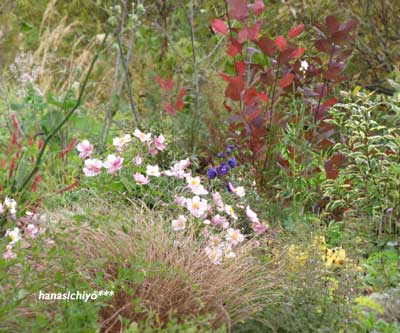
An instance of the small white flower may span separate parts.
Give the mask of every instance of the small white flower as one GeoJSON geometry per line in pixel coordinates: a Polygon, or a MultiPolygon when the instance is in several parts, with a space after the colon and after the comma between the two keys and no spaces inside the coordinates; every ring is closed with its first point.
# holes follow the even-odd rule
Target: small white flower
{"type": "Polygon", "coordinates": [[[302,60],[301,63],[300,67],[300,71],[304,73],[308,70],[309,66],[308,62],[306,60],[302,60]]]}
{"type": "Polygon", "coordinates": [[[198,218],[204,218],[207,216],[208,206],[207,200],[203,199],[202,200],[199,196],[195,196],[191,199],[186,199],[186,204],[187,208],[193,216],[197,217],[198,218]]]}
{"type": "Polygon", "coordinates": [[[238,218],[235,213],[234,210],[231,205],[227,205],[227,203],[224,208],[225,208],[225,212],[231,217],[235,220],[239,219],[238,218]]]}
{"type": "Polygon", "coordinates": [[[160,173],[158,165],[147,165],[146,168],[146,174],[149,176],[160,177],[160,173]]]}
{"type": "Polygon", "coordinates": [[[10,238],[11,240],[10,244],[12,245],[19,241],[21,239],[20,230],[17,228],[15,228],[11,230],[7,230],[5,236],[10,238]]]}
{"type": "Polygon", "coordinates": [[[224,244],[223,249],[225,258],[232,258],[236,257],[236,255],[233,251],[231,245],[227,244],[224,244]]]}
{"type": "Polygon", "coordinates": [[[134,158],[134,162],[136,166],[140,166],[142,164],[143,160],[141,156],[139,155],[138,155],[134,158]]]}
{"type": "Polygon", "coordinates": [[[151,139],[151,133],[144,133],[142,132],[138,129],[137,128],[134,132],[134,136],[138,138],[141,142],[149,142],[151,139]]]}
{"type": "Polygon", "coordinates": [[[26,230],[24,230],[27,235],[32,238],[36,238],[37,234],[38,236],[39,230],[34,224],[28,224],[28,226],[24,229],[26,230]]]}
{"type": "Polygon", "coordinates": [[[239,229],[237,229],[229,228],[225,237],[225,239],[233,245],[237,245],[239,243],[244,241],[244,235],[242,234],[241,233],[239,229]]]}
{"type": "Polygon", "coordinates": [[[186,227],[186,223],[187,219],[182,215],[178,215],[180,216],[176,219],[172,221],[172,229],[175,231],[180,231],[185,229],[186,227]]]}
{"type": "Polygon", "coordinates": [[[223,257],[223,253],[221,248],[216,248],[206,247],[205,250],[208,257],[213,264],[217,265],[221,263],[223,257]]]}
{"type": "Polygon", "coordinates": [[[251,210],[250,206],[247,206],[246,209],[246,214],[250,221],[254,223],[259,223],[259,220],[257,214],[253,211],[251,210]]]}
{"type": "Polygon", "coordinates": [[[15,200],[13,199],[9,199],[11,198],[6,197],[4,203],[4,204],[9,210],[11,214],[15,214],[16,212],[17,204],[15,200]]]}
{"type": "Polygon", "coordinates": [[[131,142],[131,135],[129,134],[127,134],[121,137],[115,137],[113,140],[113,144],[117,149],[118,151],[122,151],[123,148],[127,143],[131,142]]]}
{"type": "Polygon", "coordinates": [[[235,193],[238,197],[242,197],[245,196],[245,191],[244,187],[240,186],[238,187],[237,187],[233,189],[233,193],[235,193]]]}

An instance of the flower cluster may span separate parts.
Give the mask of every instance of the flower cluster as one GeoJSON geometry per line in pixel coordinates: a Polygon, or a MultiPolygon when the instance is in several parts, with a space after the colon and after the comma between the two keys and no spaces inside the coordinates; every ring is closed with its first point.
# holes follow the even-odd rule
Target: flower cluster
{"type": "Polygon", "coordinates": [[[336,267],[344,264],[346,260],[346,250],[340,247],[330,248],[329,249],[325,241],[325,237],[322,236],[318,237],[314,237],[310,243],[310,247],[308,249],[304,249],[297,245],[293,245],[293,244],[288,247],[288,258],[297,263],[303,265],[316,253],[317,253],[327,268],[332,267],[336,267]]]}
{"type": "MultiPolygon", "coordinates": [[[[177,245],[184,236],[189,222],[202,229],[200,234],[206,242],[205,251],[211,262],[218,265],[225,259],[236,257],[234,250],[240,243],[245,242],[245,236],[237,227],[240,216],[245,216],[252,225],[255,234],[261,234],[267,231],[268,225],[261,223],[256,213],[247,205],[243,202],[246,192],[243,186],[234,187],[232,183],[228,181],[228,190],[236,195],[233,199],[230,194],[228,198],[229,202],[224,202],[221,194],[217,191],[208,189],[206,185],[206,180],[197,175],[193,175],[189,168],[192,162],[187,158],[173,163],[169,169],[163,170],[156,164],[148,164],[144,167],[136,168],[143,164],[144,158],[139,154],[133,158],[131,166],[134,170],[133,179],[138,185],[146,185],[162,177],[172,177],[183,182],[178,187],[181,194],[174,199],[178,209],[177,217],[171,221],[171,228],[176,233],[177,245]],[[241,203],[235,201],[240,199],[241,203]]],[[[123,158],[115,155],[109,155],[104,163],[99,160],[86,159],[83,171],[87,176],[93,176],[99,174],[104,166],[110,174],[121,169],[123,158]]],[[[136,129],[133,134],[148,150],[150,156],[166,148],[164,135],[154,136],[150,133],[144,133],[136,129]]],[[[231,157],[216,169],[216,174],[221,176],[227,174],[231,168],[237,167],[235,158],[231,157]]],[[[131,136],[127,134],[113,140],[113,144],[119,154],[125,149],[127,144],[131,142],[131,136]]],[[[77,146],[81,158],[87,158],[93,153],[93,146],[85,139],[77,146]]],[[[235,147],[232,145],[227,148],[226,153],[230,154],[235,147]]]]}
{"type": "MultiPolygon", "coordinates": [[[[19,224],[17,224],[21,227],[14,227],[16,228],[6,230],[5,237],[9,242],[6,246],[6,250],[2,256],[5,260],[8,260],[16,258],[16,253],[12,251],[15,245],[22,240],[22,236],[24,236],[28,239],[33,239],[37,237],[40,233],[44,232],[44,229],[39,228],[38,224],[40,220],[43,220],[44,216],[39,216],[31,212],[27,211],[25,217],[20,219],[19,224]]],[[[15,200],[9,199],[8,202],[11,203],[11,207],[16,206],[15,200]]],[[[16,208],[9,208],[11,212],[11,210],[16,208]]]]}
{"type": "MultiPolygon", "coordinates": [[[[107,173],[112,174],[117,172],[122,169],[124,160],[124,158],[116,154],[109,154],[104,161],[94,158],[89,158],[93,153],[95,146],[85,139],[77,145],[77,149],[79,152],[79,157],[84,160],[83,172],[88,177],[98,176],[101,172],[102,168],[106,169],[107,173]]],[[[159,151],[163,151],[166,147],[165,139],[163,135],[153,138],[151,133],[144,133],[137,129],[134,132],[134,136],[142,142],[146,144],[151,155],[156,155],[159,151]]],[[[115,137],[113,140],[113,145],[118,153],[123,152],[126,147],[132,140],[131,134],[126,134],[121,137],[115,137]]],[[[152,176],[159,177],[158,166],[147,165],[147,176],[152,176]]],[[[134,175],[136,182],[143,185],[149,182],[148,178],[138,173],[134,175]]],[[[135,165],[141,165],[142,159],[140,155],[135,157],[135,165]]]]}
{"type": "MultiPolygon", "coordinates": [[[[217,167],[213,166],[208,169],[207,175],[209,179],[214,179],[217,177],[226,176],[229,172],[231,168],[235,168],[237,165],[236,158],[232,157],[228,159],[228,160],[221,163],[217,167]]],[[[229,145],[226,150],[226,155],[230,155],[235,148],[235,146],[233,145],[229,145]]],[[[225,153],[218,153],[217,156],[219,158],[226,158],[225,153]]]]}

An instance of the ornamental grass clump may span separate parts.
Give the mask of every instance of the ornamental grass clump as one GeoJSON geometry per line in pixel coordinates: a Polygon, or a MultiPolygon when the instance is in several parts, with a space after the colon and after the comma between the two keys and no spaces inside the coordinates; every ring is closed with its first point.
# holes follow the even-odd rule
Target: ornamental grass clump
{"type": "Polygon", "coordinates": [[[204,250],[205,242],[197,239],[195,227],[187,225],[185,237],[177,241],[174,233],[164,215],[135,205],[128,207],[100,200],[93,208],[99,216],[107,216],[108,222],[101,228],[94,228],[88,225],[73,226],[68,218],[61,211],[51,218],[58,220],[59,225],[68,225],[66,232],[76,238],[70,249],[79,259],[76,269],[97,289],[96,282],[100,273],[103,277],[105,284],[113,286],[115,295],[105,303],[100,312],[102,332],[119,332],[125,328],[126,323],[141,322],[153,316],[161,326],[166,324],[171,316],[183,321],[198,316],[207,316],[214,327],[230,326],[254,315],[270,300],[277,283],[267,265],[256,258],[255,253],[260,246],[255,246],[254,242],[241,243],[236,246],[237,256],[218,265],[213,264],[204,250]]]}

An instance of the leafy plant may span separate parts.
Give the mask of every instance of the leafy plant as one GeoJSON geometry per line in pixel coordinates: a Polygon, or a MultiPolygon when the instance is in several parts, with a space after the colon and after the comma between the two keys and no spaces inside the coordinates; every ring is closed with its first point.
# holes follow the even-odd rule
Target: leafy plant
{"type": "Polygon", "coordinates": [[[377,234],[381,234],[385,225],[387,231],[397,232],[398,225],[400,196],[398,191],[400,184],[400,170],[399,166],[400,138],[398,129],[383,125],[378,113],[380,104],[373,101],[367,96],[361,94],[356,96],[354,101],[338,105],[331,112],[333,119],[329,121],[340,129],[341,137],[340,142],[333,147],[334,156],[325,163],[327,179],[324,184],[325,196],[330,200],[326,208],[330,212],[340,209],[345,210],[348,214],[352,212],[371,218],[375,224],[377,234]]]}
{"type": "MultiPolygon", "coordinates": [[[[234,106],[224,104],[229,114],[230,131],[240,147],[251,152],[250,160],[256,169],[256,175],[264,184],[268,172],[273,176],[278,155],[274,148],[282,139],[282,135],[288,124],[302,124],[306,129],[302,134],[312,148],[317,150],[332,146],[333,126],[324,121],[328,118],[328,109],[338,101],[333,94],[333,87],[347,79],[343,74],[344,62],[351,54],[351,50],[348,46],[353,37],[350,33],[358,23],[355,19],[342,25],[334,16],[328,16],[324,23],[316,24],[318,35],[314,42],[315,49],[325,56],[304,56],[306,48],[293,42],[306,29],[303,24],[295,25],[286,36],[280,35],[273,39],[261,34],[264,22],[257,17],[264,11],[264,3],[256,0],[251,13],[246,2],[242,0],[227,3],[227,23],[217,18],[212,23],[213,31],[226,36],[229,41],[226,52],[232,59],[233,76],[221,73],[221,77],[227,82],[225,97],[238,104],[234,106]],[[278,101],[291,99],[291,95],[301,98],[307,107],[304,114],[290,110],[278,101]]],[[[297,147],[292,147],[297,153],[297,147]]]]}

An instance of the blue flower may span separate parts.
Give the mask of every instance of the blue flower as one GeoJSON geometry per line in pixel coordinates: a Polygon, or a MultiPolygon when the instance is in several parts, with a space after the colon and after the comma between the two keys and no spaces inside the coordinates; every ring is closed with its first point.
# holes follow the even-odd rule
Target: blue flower
{"type": "Polygon", "coordinates": [[[229,181],[226,186],[228,191],[231,192],[233,192],[234,186],[233,188],[233,184],[229,181]]]}
{"type": "Polygon", "coordinates": [[[236,159],[233,157],[229,159],[228,162],[229,166],[232,168],[236,167],[237,165],[236,159]]]}
{"type": "Polygon", "coordinates": [[[220,164],[220,167],[219,165],[217,169],[217,173],[220,177],[222,175],[226,175],[229,171],[230,169],[227,163],[224,162],[220,164]]]}
{"type": "Polygon", "coordinates": [[[219,158],[223,158],[224,157],[224,153],[221,152],[217,154],[218,159],[219,158]]]}
{"type": "Polygon", "coordinates": [[[227,154],[229,154],[235,149],[235,145],[232,144],[228,146],[226,150],[227,154]]]}
{"type": "Polygon", "coordinates": [[[207,173],[209,179],[215,179],[217,175],[217,171],[214,167],[210,167],[207,173]]]}

